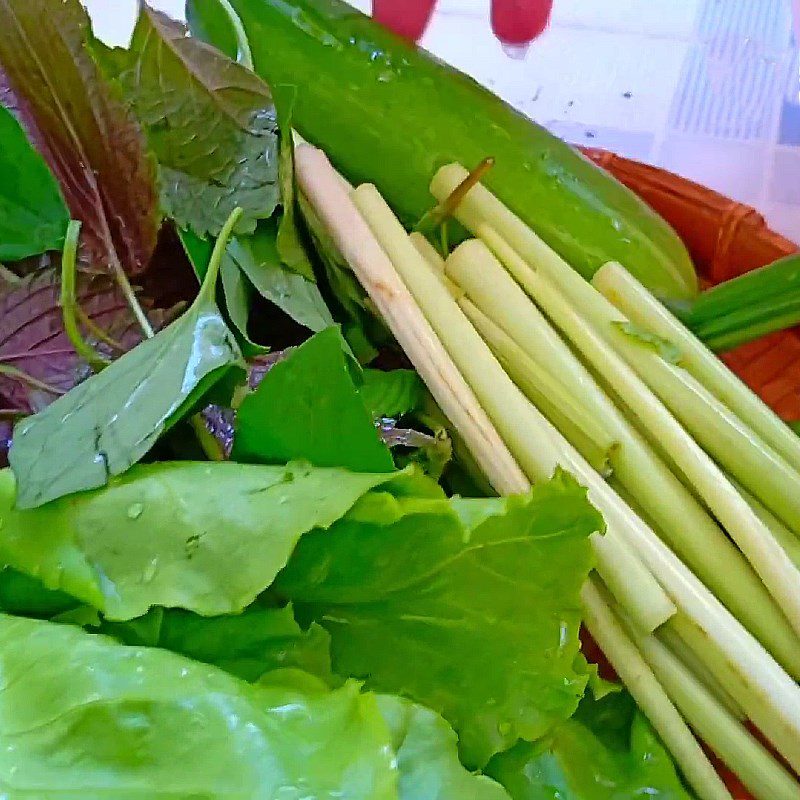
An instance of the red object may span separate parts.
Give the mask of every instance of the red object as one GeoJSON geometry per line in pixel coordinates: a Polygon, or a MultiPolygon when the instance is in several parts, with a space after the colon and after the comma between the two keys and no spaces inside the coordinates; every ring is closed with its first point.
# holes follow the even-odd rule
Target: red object
{"type": "Polygon", "coordinates": [[[521,46],[527,45],[543,33],[549,22],[553,4],[553,0],[492,0],[491,19],[492,29],[498,39],[505,44],[521,46]]]}
{"type": "MultiPolygon", "coordinates": [[[[552,10],[553,0],[492,0],[491,23],[493,32],[502,43],[514,46],[525,46],[539,36],[547,27],[552,10]]],[[[436,0],[373,0],[373,15],[375,19],[398,34],[412,41],[419,41],[425,32],[436,4],[436,0]]]]}
{"type": "Polygon", "coordinates": [[[375,19],[398,34],[412,41],[418,41],[424,34],[436,4],[436,0],[373,0],[373,15],[375,19]]]}

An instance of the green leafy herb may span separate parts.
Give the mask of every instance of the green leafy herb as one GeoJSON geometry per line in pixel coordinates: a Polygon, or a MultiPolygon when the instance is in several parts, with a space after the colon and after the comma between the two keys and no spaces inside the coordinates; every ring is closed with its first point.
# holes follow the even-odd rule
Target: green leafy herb
{"type": "Polygon", "coordinates": [[[260,224],[253,236],[237,237],[229,244],[228,255],[262,296],[276,305],[297,322],[313,331],[320,331],[334,324],[329,310],[312,276],[311,280],[285,267],[279,251],[275,220],[270,220],[260,224]]]}
{"type": "Polygon", "coordinates": [[[393,458],[383,443],[368,411],[351,378],[341,336],[337,328],[330,328],[317,334],[270,369],[255,392],[246,398],[239,409],[232,458],[242,461],[272,463],[303,458],[318,466],[339,466],[363,472],[385,472],[394,469],[393,458]]]}
{"type": "Polygon", "coordinates": [[[46,251],[61,249],[69,216],[60,188],[41,155],[33,149],[16,119],[8,110],[0,106],[0,141],[4,142],[0,154],[0,261],[20,259],[46,251]]]}
{"type": "Polygon", "coordinates": [[[0,561],[30,576],[39,576],[47,588],[66,592],[116,621],[139,617],[154,606],[179,607],[207,616],[241,612],[268,588],[288,560],[300,536],[315,528],[325,529],[339,519],[366,491],[394,480],[398,489],[403,486],[403,473],[385,475],[349,473],[342,470],[315,470],[303,465],[275,467],[249,466],[230,463],[165,462],[135,467],[102,489],[60,499],[33,511],[14,508],[14,477],[8,470],[0,471],[0,561]]]}
{"type": "Polygon", "coordinates": [[[142,4],[126,64],[117,77],[147,133],[149,143],[159,162],[162,204],[167,215],[175,219],[179,227],[190,228],[200,236],[218,235],[234,207],[245,210],[235,229],[238,234],[254,231],[257,220],[271,217],[279,200],[278,171],[278,140],[276,116],[269,87],[251,71],[224,56],[221,52],[187,35],[185,26],[142,4]]]}
{"type": "Polygon", "coordinates": [[[362,400],[374,417],[398,417],[419,409],[424,401],[426,394],[425,386],[417,373],[412,370],[399,369],[390,371],[368,369],[363,371],[363,383],[359,389],[362,400]]]}
{"type": "Polygon", "coordinates": [[[602,520],[586,499],[585,490],[566,474],[558,474],[551,482],[535,487],[528,496],[477,500],[424,500],[378,493],[361,499],[342,521],[323,533],[312,532],[302,538],[286,569],[279,575],[274,589],[293,601],[298,612],[320,623],[331,633],[334,669],[342,675],[365,678],[370,689],[401,693],[445,716],[459,735],[462,759],[468,767],[479,766],[520,739],[537,739],[575,711],[588,677],[574,671],[581,614],[578,594],[592,564],[588,535],[602,527],[602,520]]]}
{"type": "Polygon", "coordinates": [[[126,647],[104,637],[87,634],[71,626],[0,616],[0,668],[5,679],[0,694],[0,738],[14,746],[0,758],[0,787],[15,794],[53,798],[79,796],[83,799],[148,797],[157,800],[180,797],[269,799],[280,796],[345,797],[355,800],[396,800],[397,770],[387,728],[374,696],[361,694],[353,681],[332,692],[310,680],[300,689],[298,680],[251,685],[222,671],[158,649],[126,647]]]}
{"type": "MultiPolygon", "coordinates": [[[[159,224],[153,162],[146,155],[142,133],[119,99],[102,81],[88,48],[91,32],[88,17],[78,0],[17,2],[2,0],[0,7],[0,60],[9,82],[16,111],[28,133],[58,179],[72,217],[83,223],[83,243],[88,261],[96,268],[109,269],[130,299],[132,295],[126,276],[141,273],[147,266],[154,248],[159,224]]],[[[147,330],[147,320],[141,319],[143,330],[147,330]]]]}
{"type": "Polygon", "coordinates": [[[692,796],[683,786],[666,751],[644,716],[638,712],[630,696],[625,693],[607,696],[603,701],[583,700],[576,716],[560,725],[552,734],[533,744],[523,742],[492,760],[486,771],[506,787],[514,800],[618,800],[622,798],[645,797],[657,800],[690,800],[692,796]]]}
{"type": "Polygon", "coordinates": [[[172,324],[124,355],[100,373],[93,376],[45,409],[17,426],[9,460],[19,483],[17,502],[22,509],[37,506],[64,495],[105,485],[111,476],[120,475],[144,456],[163,432],[178,420],[205,391],[242,360],[238,346],[215,304],[214,295],[223,248],[237,217],[234,213],[229,220],[198,296],[188,311],[172,324]]]}

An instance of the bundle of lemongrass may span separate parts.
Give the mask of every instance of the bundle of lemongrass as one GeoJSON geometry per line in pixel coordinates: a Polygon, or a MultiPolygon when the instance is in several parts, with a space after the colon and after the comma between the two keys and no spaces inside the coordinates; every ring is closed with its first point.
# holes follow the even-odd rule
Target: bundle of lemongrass
{"type": "Polygon", "coordinates": [[[589,284],[479,183],[465,192],[467,171],[455,164],[438,171],[431,188],[440,204],[457,195],[456,217],[476,238],[460,245],[445,261],[421,235],[407,233],[373,185],[353,189],[335,172],[322,152],[304,144],[297,150],[296,163],[301,190],[489,481],[499,493],[521,492],[562,466],[584,483],[607,524],[606,534],[593,536],[597,570],[583,590],[586,625],[702,800],[731,797],[694,735],[705,741],[759,800],[798,800],[800,783],[745,727],[751,721],[792,769],[800,773],[800,555],[800,439],[619,265],[607,264],[589,284]]]}

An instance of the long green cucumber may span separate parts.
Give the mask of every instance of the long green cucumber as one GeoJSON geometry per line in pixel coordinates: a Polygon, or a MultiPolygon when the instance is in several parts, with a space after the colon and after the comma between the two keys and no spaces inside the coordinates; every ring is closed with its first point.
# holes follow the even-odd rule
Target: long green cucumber
{"type": "MultiPolygon", "coordinates": [[[[661,298],[690,298],[697,292],[697,279],[687,251],[670,226],[635,195],[571,148],[471,79],[397,37],[340,0],[231,0],[248,36],[256,70],[278,93],[283,84],[297,87],[292,124],[307,139],[325,150],[337,168],[352,182],[373,182],[407,226],[413,226],[432,205],[429,184],[438,167],[454,161],[471,168],[489,155],[497,161],[483,182],[583,276],[590,278],[599,267],[611,260],[621,262],[645,285],[661,298]]],[[[236,47],[229,23],[216,0],[187,0],[187,15],[193,33],[236,55],[236,47]]]]}

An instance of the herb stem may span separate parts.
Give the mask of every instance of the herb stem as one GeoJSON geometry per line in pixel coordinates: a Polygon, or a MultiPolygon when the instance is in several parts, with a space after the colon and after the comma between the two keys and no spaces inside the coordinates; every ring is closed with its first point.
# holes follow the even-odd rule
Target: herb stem
{"type": "Polygon", "coordinates": [[[100,341],[104,342],[117,351],[121,353],[125,352],[124,346],[118,341],[112,337],[105,331],[84,311],[82,307],[77,306],[75,310],[80,321],[87,330],[100,341]]]}
{"type": "Polygon", "coordinates": [[[64,329],[76,353],[96,372],[102,370],[108,363],[83,337],[78,324],[78,303],[76,293],[77,250],[81,224],[78,220],[71,220],[67,229],[62,257],[60,307],[61,306],[64,329]]]}
{"type": "Polygon", "coordinates": [[[23,371],[11,366],[4,364],[0,364],[0,375],[24,383],[33,388],[58,396],[63,395],[63,391],[34,377],[23,371]]]}

